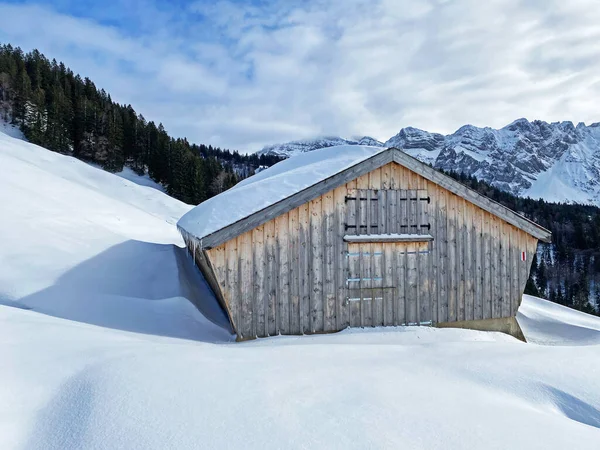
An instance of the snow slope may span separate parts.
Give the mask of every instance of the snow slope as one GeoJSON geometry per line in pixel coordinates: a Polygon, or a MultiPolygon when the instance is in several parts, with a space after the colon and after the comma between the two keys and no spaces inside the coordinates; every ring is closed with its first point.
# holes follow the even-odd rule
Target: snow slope
{"type": "Polygon", "coordinates": [[[162,192],[166,192],[164,187],[160,184],[151,179],[148,175],[139,175],[130,168],[125,166],[122,171],[115,174],[125,179],[133,182],[142,186],[150,187],[158,190],[162,192]]]}
{"type": "Polygon", "coordinates": [[[4,133],[4,134],[17,139],[25,140],[23,134],[20,130],[18,126],[10,124],[2,119],[0,119],[0,133],[4,133]]]}
{"type": "Polygon", "coordinates": [[[600,434],[600,320],[526,295],[518,317],[531,344],[495,333],[421,327],[351,330],[332,335],[272,338],[237,344],[226,330],[213,324],[220,320],[195,268],[183,251],[174,223],[189,207],[162,194],[0,133],[0,212],[0,449],[85,449],[311,448],[504,449],[597,449],[600,434]],[[197,301],[211,322],[187,301],[197,301]]]}
{"type": "Polygon", "coordinates": [[[188,272],[195,276],[182,261],[186,256],[174,224],[190,207],[150,187],[143,187],[74,159],[0,133],[0,166],[2,185],[0,192],[0,303],[109,327],[185,337],[199,337],[198,324],[207,321],[186,299],[199,301],[201,283],[190,282],[188,272]],[[181,283],[178,276],[188,282],[181,283]]]}

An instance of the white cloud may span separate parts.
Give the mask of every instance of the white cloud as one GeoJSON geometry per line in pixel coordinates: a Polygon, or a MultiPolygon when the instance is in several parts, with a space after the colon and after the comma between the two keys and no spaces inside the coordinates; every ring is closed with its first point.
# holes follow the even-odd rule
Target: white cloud
{"type": "Polygon", "coordinates": [[[322,134],[369,135],[385,140],[408,124],[437,132],[451,132],[466,123],[499,127],[519,117],[593,122],[599,120],[595,101],[600,95],[600,14],[594,0],[559,1],[503,0],[480,1],[350,0],[338,3],[322,0],[292,2],[282,1],[243,5],[238,2],[197,2],[183,14],[160,14],[154,9],[144,7],[144,25],[133,32],[89,18],[72,17],[43,6],[0,4],[0,40],[30,49],[36,47],[89,77],[123,103],[130,103],[150,120],[162,121],[170,132],[194,141],[253,151],[268,143],[322,134]]]}

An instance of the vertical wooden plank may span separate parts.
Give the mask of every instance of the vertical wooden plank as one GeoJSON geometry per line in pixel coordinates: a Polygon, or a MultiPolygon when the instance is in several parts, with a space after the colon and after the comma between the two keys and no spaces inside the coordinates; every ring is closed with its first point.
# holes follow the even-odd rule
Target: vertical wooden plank
{"type": "Polygon", "coordinates": [[[412,234],[416,234],[418,229],[417,218],[418,213],[417,209],[418,205],[417,197],[417,191],[412,189],[407,192],[407,224],[406,233],[412,234]]]}
{"type": "Polygon", "coordinates": [[[474,206],[468,202],[465,202],[465,209],[463,229],[464,236],[463,241],[464,250],[463,254],[464,276],[465,280],[464,287],[464,303],[465,307],[464,314],[465,320],[473,320],[474,308],[474,302],[473,291],[474,287],[473,278],[474,277],[473,272],[474,261],[472,249],[473,239],[473,220],[474,206]]]}
{"type": "Polygon", "coordinates": [[[483,210],[476,208],[473,217],[473,248],[474,270],[474,319],[477,320],[483,319],[483,274],[482,259],[483,237],[483,210]]]}
{"type": "Polygon", "coordinates": [[[289,220],[288,222],[289,228],[288,232],[289,240],[289,272],[290,294],[290,333],[295,334],[302,334],[300,323],[300,299],[299,280],[300,276],[299,269],[299,209],[295,208],[288,213],[289,220]]]}
{"type": "Polygon", "coordinates": [[[524,263],[522,260],[522,252],[524,247],[523,234],[521,230],[517,230],[516,249],[516,259],[518,275],[517,274],[518,280],[516,291],[517,295],[515,296],[514,301],[512,308],[515,313],[517,312],[521,301],[521,297],[524,291],[526,281],[524,281],[524,263]]]}
{"type": "Polygon", "coordinates": [[[406,168],[405,167],[405,172],[408,182],[407,189],[414,190],[418,189],[418,178],[419,176],[414,172],[406,168]]]}
{"type": "Polygon", "coordinates": [[[465,320],[465,270],[464,266],[465,260],[464,249],[465,251],[464,238],[465,204],[465,200],[461,197],[457,197],[457,216],[457,227],[456,231],[457,237],[456,267],[457,273],[457,280],[458,284],[457,289],[457,320],[461,321],[465,320]]]}
{"type": "Polygon", "coordinates": [[[344,200],[346,193],[346,187],[342,186],[334,189],[335,227],[334,244],[336,256],[335,263],[336,304],[335,312],[336,318],[336,330],[340,330],[349,326],[347,311],[346,291],[345,287],[347,276],[347,243],[342,240],[345,233],[344,224],[346,212],[345,208],[346,204],[344,200]]]}
{"type": "Polygon", "coordinates": [[[265,274],[265,291],[266,299],[264,307],[266,333],[267,336],[276,335],[276,298],[277,282],[276,253],[275,226],[274,219],[263,224],[266,269],[265,274]]]}
{"type": "Polygon", "coordinates": [[[309,204],[305,203],[299,207],[299,273],[300,278],[299,282],[300,294],[300,324],[303,334],[311,333],[311,301],[310,303],[311,293],[312,275],[310,271],[310,265],[309,261],[312,253],[312,245],[310,239],[310,233],[309,204]]]}
{"type": "Polygon", "coordinates": [[[357,224],[356,229],[356,234],[364,234],[366,231],[366,210],[364,206],[364,201],[361,199],[365,197],[364,190],[356,188],[356,220],[357,224]]]}
{"type": "Polygon", "coordinates": [[[397,305],[396,309],[397,315],[397,325],[404,325],[408,323],[407,319],[406,310],[408,286],[407,285],[407,277],[408,267],[407,260],[408,256],[407,251],[407,245],[403,243],[395,243],[397,263],[396,265],[397,269],[396,274],[398,286],[397,293],[397,305]]]}
{"type": "Polygon", "coordinates": [[[275,217],[276,254],[277,274],[277,305],[278,315],[277,319],[278,327],[278,334],[290,334],[290,306],[289,283],[289,261],[288,230],[289,226],[288,221],[288,213],[275,217]]]}
{"type": "Polygon", "coordinates": [[[312,256],[310,259],[310,270],[312,274],[311,305],[311,333],[324,331],[323,313],[324,309],[323,282],[323,250],[322,229],[323,225],[322,220],[322,198],[318,197],[310,202],[310,233],[312,252],[312,256]]]}
{"type": "Polygon", "coordinates": [[[231,316],[231,305],[230,294],[228,290],[229,288],[227,284],[227,262],[226,245],[224,243],[208,251],[215,271],[215,276],[219,285],[223,299],[227,307],[229,316],[231,316]]]}
{"type": "Polygon", "coordinates": [[[373,324],[373,316],[372,312],[373,308],[373,282],[372,261],[373,255],[371,243],[365,243],[361,245],[361,252],[363,256],[361,262],[361,296],[362,300],[361,305],[361,327],[371,327],[373,324]]]}
{"type": "Polygon", "coordinates": [[[457,233],[457,207],[456,209],[457,197],[449,192],[448,197],[448,270],[449,274],[448,291],[448,321],[453,322],[457,320],[457,305],[458,283],[457,274],[458,276],[457,245],[456,235],[457,233]]]}
{"type": "Polygon", "coordinates": [[[492,318],[500,318],[501,313],[500,269],[499,265],[500,255],[500,242],[499,219],[493,215],[491,217],[491,246],[492,250],[491,267],[491,276],[492,306],[492,318]]]}
{"type": "Polygon", "coordinates": [[[407,261],[407,282],[406,309],[407,313],[406,318],[407,323],[411,325],[418,323],[418,265],[418,245],[414,243],[410,243],[406,245],[407,261]]]}
{"type": "MultiPolygon", "coordinates": [[[[376,168],[369,173],[369,188],[371,191],[370,209],[371,213],[371,225],[379,225],[379,216],[378,195],[378,191],[381,190],[381,168],[376,168]]],[[[382,231],[377,228],[373,227],[370,234],[380,234],[382,231]]]]}
{"type": "Polygon", "coordinates": [[[264,232],[264,226],[261,225],[252,230],[253,270],[254,270],[253,281],[253,290],[254,294],[253,313],[255,317],[255,336],[262,337],[268,336],[268,330],[266,329],[265,310],[265,302],[268,302],[265,290],[265,282],[266,264],[265,255],[264,232]]]}
{"type": "Polygon", "coordinates": [[[398,285],[394,276],[396,263],[395,258],[394,243],[385,243],[383,246],[383,298],[383,326],[395,325],[395,296],[397,291],[398,285]]]}
{"type": "Polygon", "coordinates": [[[323,268],[324,280],[323,284],[324,296],[324,307],[323,311],[324,315],[324,331],[332,331],[336,330],[336,298],[335,275],[335,269],[336,255],[334,242],[337,238],[337,234],[334,225],[334,192],[330,191],[322,196],[323,224],[323,239],[324,251],[323,268]]]}
{"type": "MultiPolygon", "coordinates": [[[[370,263],[369,256],[365,254],[365,245],[361,244],[359,246],[359,275],[360,280],[359,284],[360,294],[359,308],[360,314],[360,326],[364,328],[366,320],[366,308],[371,306],[366,304],[364,289],[368,287],[365,279],[366,277],[366,273],[370,272],[370,263]]],[[[369,233],[370,227],[368,222],[370,218],[370,208],[367,208],[370,202],[364,200],[360,202],[361,206],[361,222],[365,225],[358,234],[369,233]]],[[[366,174],[356,178],[357,188],[361,193],[361,198],[367,198],[367,191],[369,188],[369,175],[366,174]]],[[[366,294],[367,298],[370,294],[366,294]]]]}
{"type": "Polygon", "coordinates": [[[256,337],[256,328],[255,317],[253,313],[254,305],[253,273],[252,260],[253,256],[252,249],[251,232],[247,232],[238,236],[239,248],[238,254],[239,264],[241,292],[241,314],[242,318],[241,327],[242,335],[244,339],[252,338],[256,337]]]}
{"type": "Polygon", "coordinates": [[[509,256],[509,260],[508,264],[510,288],[509,305],[509,316],[515,316],[517,311],[514,307],[516,303],[515,299],[518,297],[518,273],[517,254],[518,256],[516,245],[518,242],[518,229],[511,226],[509,238],[510,239],[509,256]]]}
{"type": "Polygon", "coordinates": [[[523,231],[519,230],[518,233],[518,239],[517,260],[519,267],[519,286],[518,295],[513,306],[514,312],[518,311],[525,288],[527,284],[527,279],[529,275],[528,270],[529,265],[528,260],[533,258],[533,256],[527,254],[527,235],[523,231]],[[522,255],[524,251],[526,252],[525,256],[526,260],[524,262],[522,259],[522,255]]]}
{"type": "Polygon", "coordinates": [[[438,288],[437,284],[438,276],[439,247],[437,231],[438,213],[436,190],[435,185],[427,182],[425,186],[427,190],[427,194],[430,198],[430,202],[427,206],[427,220],[430,225],[428,232],[435,237],[433,241],[429,242],[428,247],[429,251],[428,260],[429,288],[431,319],[434,324],[438,322],[438,288]]]}
{"type": "MultiPolygon", "coordinates": [[[[358,230],[357,207],[357,200],[346,200],[345,203],[346,214],[345,217],[345,223],[349,226],[344,226],[344,234],[358,234],[358,230]]],[[[349,198],[357,198],[358,192],[357,194],[356,189],[348,189],[346,196],[349,198]]]]}
{"type": "Polygon", "coordinates": [[[391,189],[391,185],[392,179],[391,181],[392,173],[392,163],[388,163],[381,168],[381,185],[380,189],[384,190],[391,189]]]}
{"type": "Polygon", "coordinates": [[[492,318],[493,304],[492,277],[492,259],[493,255],[492,248],[492,231],[491,214],[484,212],[483,227],[483,251],[482,251],[484,275],[483,280],[483,305],[484,319],[492,318]]]}
{"type": "Polygon", "coordinates": [[[372,314],[373,326],[383,326],[384,322],[384,303],[383,290],[384,268],[383,264],[384,260],[383,249],[383,244],[379,243],[373,243],[371,246],[372,254],[372,275],[374,279],[372,283],[373,291],[373,305],[372,314]]]}
{"type": "Polygon", "coordinates": [[[407,226],[408,222],[408,205],[409,201],[407,200],[408,192],[406,189],[396,190],[397,198],[397,233],[409,233],[407,226]]]}
{"type": "Polygon", "coordinates": [[[377,192],[378,224],[378,234],[385,234],[389,232],[386,225],[387,222],[386,213],[387,190],[382,189],[377,192]]]}
{"type": "Polygon", "coordinates": [[[497,273],[496,274],[498,290],[497,293],[497,312],[496,310],[497,317],[503,317],[504,307],[504,297],[506,292],[505,287],[505,274],[506,270],[504,254],[505,246],[504,227],[504,223],[501,219],[497,218],[498,234],[497,236],[498,246],[497,273]]]}
{"type": "Polygon", "coordinates": [[[366,234],[371,234],[372,216],[372,208],[371,199],[372,191],[371,189],[367,189],[363,191],[365,195],[364,194],[364,198],[366,198],[366,201],[364,201],[364,205],[366,210],[366,231],[365,229],[366,234]]]}
{"type": "Polygon", "coordinates": [[[389,164],[390,174],[390,184],[389,188],[392,190],[395,190],[399,189],[398,178],[398,164],[392,162],[392,163],[389,164]]]}
{"type": "Polygon", "coordinates": [[[230,308],[231,310],[231,316],[235,330],[239,338],[242,339],[240,319],[241,321],[241,309],[240,284],[238,278],[239,271],[238,270],[237,243],[237,237],[226,242],[225,247],[226,267],[226,290],[230,308]]]}
{"type": "Polygon", "coordinates": [[[449,279],[448,258],[449,254],[448,249],[448,191],[438,187],[437,189],[438,215],[436,237],[439,250],[438,289],[438,322],[448,322],[448,316],[449,296],[448,283],[449,279]]]}
{"type": "MultiPolygon", "coordinates": [[[[344,264],[344,281],[345,291],[344,298],[345,312],[344,323],[347,323],[349,327],[355,326],[352,317],[355,306],[355,302],[351,302],[348,300],[353,294],[346,280],[351,277],[352,271],[357,269],[353,265],[355,262],[350,258],[349,254],[353,252],[352,247],[346,243],[343,243],[348,253],[343,257],[348,258],[344,264]]],[[[351,205],[345,205],[347,215],[353,215],[356,219],[356,205],[351,205]],[[350,207],[354,206],[354,208],[350,207]]],[[[356,179],[346,183],[346,188],[349,190],[354,190],[356,193],[357,187],[356,179]]]]}
{"type": "Polygon", "coordinates": [[[511,305],[510,306],[511,296],[510,273],[510,231],[511,225],[505,222],[501,222],[502,231],[501,240],[502,247],[501,258],[501,274],[502,278],[501,299],[501,317],[510,317],[511,305]]]}
{"type": "Polygon", "coordinates": [[[349,312],[349,327],[357,327],[361,326],[361,293],[360,288],[361,284],[359,279],[361,278],[361,251],[360,244],[348,244],[348,256],[349,260],[348,265],[349,269],[348,271],[347,294],[349,298],[348,310],[349,312]],[[349,281],[352,280],[358,280],[359,281],[349,281]]]}
{"type": "Polygon", "coordinates": [[[217,280],[220,286],[223,287],[225,283],[226,277],[225,245],[222,244],[208,251],[211,263],[217,280]]]}
{"type": "Polygon", "coordinates": [[[419,321],[422,322],[428,323],[432,322],[432,313],[431,308],[432,306],[430,284],[431,279],[430,264],[431,255],[429,251],[427,243],[421,243],[417,248],[419,259],[418,273],[419,279],[419,321]]]}
{"type": "Polygon", "coordinates": [[[377,190],[381,189],[381,167],[373,169],[368,175],[369,177],[369,185],[368,189],[377,190]]]}
{"type": "Polygon", "coordinates": [[[389,233],[399,233],[398,212],[398,206],[397,206],[399,190],[395,189],[388,192],[388,215],[389,213],[388,222],[388,227],[389,233]]]}

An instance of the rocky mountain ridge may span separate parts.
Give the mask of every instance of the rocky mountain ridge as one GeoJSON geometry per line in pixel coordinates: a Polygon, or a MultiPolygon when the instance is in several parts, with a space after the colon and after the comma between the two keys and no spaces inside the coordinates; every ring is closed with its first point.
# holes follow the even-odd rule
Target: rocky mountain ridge
{"type": "Polygon", "coordinates": [[[335,145],[371,145],[399,148],[422,161],[447,171],[457,171],[472,175],[498,188],[520,196],[545,199],[549,201],[600,204],[600,122],[586,126],[583,122],[576,125],[568,121],[550,123],[538,120],[519,119],[499,129],[466,125],[449,135],[433,133],[411,127],[402,128],[397,134],[383,143],[367,137],[356,140],[331,137],[314,140],[297,141],[265,147],[259,152],[287,157],[297,153],[335,145]]]}

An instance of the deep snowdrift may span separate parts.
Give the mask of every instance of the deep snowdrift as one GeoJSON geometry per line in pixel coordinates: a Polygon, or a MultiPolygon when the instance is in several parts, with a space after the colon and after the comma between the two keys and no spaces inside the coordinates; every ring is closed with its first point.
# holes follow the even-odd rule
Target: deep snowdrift
{"type": "MultiPolygon", "coordinates": [[[[420,328],[353,330],[333,335],[270,338],[241,344],[232,343],[230,334],[204,318],[187,300],[207,300],[199,275],[183,251],[174,223],[189,208],[152,188],[144,188],[76,161],[0,135],[0,168],[3,178],[0,205],[0,325],[0,449],[30,449],[355,448],[485,449],[597,449],[600,433],[600,320],[527,296],[518,316],[530,341],[560,345],[524,344],[506,335],[463,330],[420,328]]],[[[219,315],[204,303],[205,312],[217,322],[219,315]]]]}
{"type": "MultiPolygon", "coordinates": [[[[206,295],[206,286],[190,265],[174,224],[190,207],[150,187],[144,187],[76,160],[0,133],[0,167],[2,174],[2,187],[0,191],[0,303],[38,311],[57,316],[120,329],[200,339],[210,338],[209,325],[203,330],[197,325],[207,321],[185,298],[198,302],[206,295]]],[[[222,319],[220,312],[215,316],[209,311],[207,315],[217,321],[222,319]]]]}

